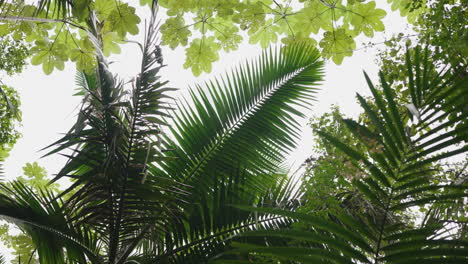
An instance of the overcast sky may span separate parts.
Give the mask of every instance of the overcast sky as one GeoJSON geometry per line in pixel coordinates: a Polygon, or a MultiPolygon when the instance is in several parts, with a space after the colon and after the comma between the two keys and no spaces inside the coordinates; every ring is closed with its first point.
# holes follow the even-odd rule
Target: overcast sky
{"type": "MultiPolygon", "coordinates": [[[[68,63],[64,71],[55,71],[49,76],[44,75],[41,68],[36,66],[28,66],[24,72],[19,75],[11,77],[0,76],[5,84],[12,86],[19,91],[21,98],[21,108],[23,115],[22,125],[19,129],[22,135],[13,149],[4,165],[6,179],[12,179],[22,174],[22,168],[25,163],[36,161],[48,171],[49,175],[56,174],[66,160],[58,155],[51,156],[40,159],[45,152],[40,150],[61,137],[74,124],[81,97],[73,96],[75,87],[74,81],[75,69],[73,63],[68,63]]],[[[304,113],[309,117],[323,113],[329,110],[332,104],[337,104],[347,116],[355,117],[360,111],[355,98],[356,92],[367,95],[369,92],[361,71],[366,70],[371,78],[375,80],[378,69],[376,65],[376,56],[378,48],[385,48],[382,44],[372,48],[357,50],[352,57],[345,58],[343,64],[338,66],[330,62],[326,62],[325,73],[325,79],[310,112],[304,113]]],[[[247,44],[243,44],[238,50],[228,54],[222,53],[218,62],[214,63],[212,73],[204,74],[197,78],[188,70],[184,70],[182,66],[184,61],[184,49],[180,48],[173,50],[163,46],[164,63],[168,65],[162,72],[163,78],[170,81],[169,85],[180,89],[180,93],[184,94],[189,86],[203,81],[224,72],[240,62],[258,55],[261,51],[260,47],[247,44]]],[[[110,59],[115,62],[110,67],[123,78],[128,78],[134,75],[138,69],[140,55],[135,44],[127,44],[122,47],[122,53],[110,59]]],[[[379,6],[387,11],[387,15],[383,22],[386,27],[385,32],[379,33],[372,39],[373,43],[381,42],[393,34],[402,32],[408,33],[406,20],[387,8],[388,4],[376,1],[379,6]]],[[[288,164],[300,164],[310,155],[313,143],[311,131],[306,125],[308,120],[304,118],[302,139],[297,150],[291,154],[288,160],[288,164]]],[[[356,43],[358,48],[362,47],[362,43],[370,41],[366,37],[357,39],[356,43]]]]}

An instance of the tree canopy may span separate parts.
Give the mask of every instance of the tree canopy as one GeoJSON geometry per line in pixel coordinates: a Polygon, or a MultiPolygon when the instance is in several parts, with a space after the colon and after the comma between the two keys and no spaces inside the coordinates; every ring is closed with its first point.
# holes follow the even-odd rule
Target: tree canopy
{"type": "MultiPolygon", "coordinates": [[[[376,1],[358,0],[230,0],[217,1],[213,0],[194,1],[190,0],[162,0],[158,1],[140,0],[141,5],[159,4],[169,17],[162,22],[161,29],[162,44],[173,49],[180,46],[185,47],[185,68],[190,68],[195,76],[211,70],[212,64],[219,59],[220,50],[227,52],[236,50],[244,39],[248,39],[250,44],[259,44],[264,48],[279,41],[285,44],[306,41],[318,47],[323,57],[340,65],[346,56],[351,56],[356,48],[355,38],[362,34],[372,39],[374,33],[385,30],[382,20],[387,13],[376,6],[376,1]]],[[[90,71],[97,65],[94,56],[93,40],[88,33],[98,31],[103,44],[103,52],[106,56],[120,52],[120,44],[125,43],[130,35],[135,35],[139,33],[138,25],[142,20],[136,13],[135,2],[124,2],[116,0],[91,0],[63,1],[39,1],[38,6],[26,4],[24,1],[2,2],[0,13],[0,36],[11,35],[16,40],[24,39],[33,44],[31,64],[42,66],[45,73],[50,74],[55,69],[62,70],[66,61],[70,60],[76,63],[78,70],[90,71]],[[89,21],[90,12],[96,12],[96,21],[89,21]]],[[[393,10],[399,9],[403,15],[408,15],[410,20],[425,8],[424,1],[396,1],[388,0],[393,10]]]]}

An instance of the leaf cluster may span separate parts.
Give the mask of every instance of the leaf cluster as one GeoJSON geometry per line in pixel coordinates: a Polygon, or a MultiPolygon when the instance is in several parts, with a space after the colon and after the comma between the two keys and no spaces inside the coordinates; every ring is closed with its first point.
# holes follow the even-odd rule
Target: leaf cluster
{"type": "Polygon", "coordinates": [[[296,42],[308,42],[316,45],[318,42],[323,57],[331,59],[337,64],[341,64],[345,56],[351,56],[356,46],[354,39],[361,33],[368,37],[373,37],[374,32],[384,31],[384,26],[381,20],[387,14],[382,9],[376,8],[376,1],[343,1],[339,0],[301,1],[276,1],[266,0],[244,1],[237,0],[217,1],[210,0],[204,1],[181,0],[183,1],[162,0],[158,3],[166,9],[169,17],[163,24],[161,28],[162,36],[162,43],[174,49],[179,46],[187,46],[185,68],[191,68],[194,75],[198,75],[202,72],[210,72],[212,63],[218,59],[218,55],[221,50],[228,51],[235,50],[247,35],[250,44],[259,44],[264,48],[279,41],[288,44],[296,42]]]}
{"type": "MultiPolygon", "coordinates": [[[[14,258],[13,257],[12,263],[22,263],[26,260],[30,263],[40,263],[35,255],[36,248],[31,238],[25,233],[11,228],[11,225],[3,224],[0,227],[0,237],[5,246],[13,250],[12,254],[14,258]]],[[[46,189],[53,193],[58,193],[58,184],[49,184],[49,179],[47,179],[47,173],[43,167],[39,166],[37,162],[33,163],[26,163],[23,169],[23,174],[25,177],[20,176],[16,179],[26,186],[30,186],[35,193],[39,194],[46,189]]],[[[12,187],[14,186],[8,185],[12,187]]]]}
{"type": "Polygon", "coordinates": [[[51,74],[54,69],[63,70],[66,61],[75,62],[78,70],[90,73],[96,68],[95,49],[91,36],[99,35],[101,42],[103,53],[107,56],[113,53],[120,53],[119,45],[130,35],[136,35],[139,31],[138,26],[140,19],[135,13],[135,8],[128,4],[120,1],[106,0],[91,1],[87,0],[79,0],[70,5],[69,1],[55,1],[52,6],[51,1],[40,1],[38,6],[25,3],[24,1],[2,2],[0,6],[0,38],[9,36],[16,41],[25,41],[32,46],[30,51],[32,58],[30,62],[34,65],[41,65],[43,70],[47,74],[51,74]],[[90,11],[96,14],[95,21],[90,21],[90,11]]]}
{"type": "MultiPolygon", "coordinates": [[[[16,141],[20,136],[20,135],[16,128],[21,120],[21,116],[19,96],[17,92],[11,87],[4,85],[0,81],[0,152],[8,150],[16,141]]],[[[0,159],[5,158],[0,155],[0,159]]]]}
{"type": "Polygon", "coordinates": [[[4,72],[10,75],[21,72],[26,64],[25,60],[29,57],[30,53],[29,50],[29,46],[24,43],[20,41],[16,41],[9,38],[0,38],[0,72],[4,72]]]}

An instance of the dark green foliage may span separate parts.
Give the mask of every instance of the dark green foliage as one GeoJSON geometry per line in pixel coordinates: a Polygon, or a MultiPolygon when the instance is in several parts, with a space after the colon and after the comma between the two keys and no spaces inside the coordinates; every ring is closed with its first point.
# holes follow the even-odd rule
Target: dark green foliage
{"type": "MultiPolygon", "coordinates": [[[[31,237],[23,232],[16,232],[10,228],[8,224],[0,225],[0,239],[8,248],[12,249],[12,254],[14,257],[10,264],[21,264],[26,258],[29,264],[36,264],[40,263],[35,254],[37,250],[31,237]]],[[[17,177],[17,183],[27,187],[32,191],[31,196],[37,195],[42,193],[45,188],[52,195],[58,192],[58,184],[49,184],[49,179],[46,178],[47,174],[44,168],[39,166],[37,162],[31,163],[27,163],[23,168],[23,176],[17,177]]],[[[12,188],[13,186],[7,183],[8,187],[12,188]]]]}
{"type": "Polygon", "coordinates": [[[75,229],[69,222],[67,208],[61,207],[61,202],[55,199],[50,194],[45,192],[38,194],[20,182],[15,182],[10,186],[1,184],[0,209],[3,219],[16,224],[31,238],[38,253],[40,263],[66,263],[64,257],[70,260],[71,263],[82,262],[87,258],[98,263],[96,243],[95,235],[85,229],[75,229]]]}
{"type": "Polygon", "coordinates": [[[229,206],[235,204],[262,205],[280,203],[287,208],[291,208],[295,204],[288,201],[294,192],[288,179],[277,172],[286,152],[294,146],[297,137],[295,133],[299,128],[292,116],[301,114],[290,105],[305,104],[303,100],[312,99],[315,90],[313,86],[320,78],[321,63],[317,61],[317,51],[308,45],[302,44],[276,51],[271,50],[255,61],[237,69],[224,78],[207,83],[207,93],[198,86],[191,94],[192,103],[179,105],[181,110],[176,116],[172,131],[175,141],[168,137],[165,142],[165,148],[173,150],[167,153],[172,159],[161,162],[158,167],[153,168],[154,174],[172,178],[188,186],[186,199],[189,203],[180,205],[184,208],[182,222],[175,222],[170,228],[175,237],[159,245],[155,244],[150,254],[157,255],[151,261],[166,259],[173,262],[186,263],[202,263],[210,256],[214,256],[226,249],[224,239],[247,229],[255,228],[259,225],[284,226],[287,222],[282,218],[267,216],[261,219],[252,218],[250,214],[229,206]],[[157,256],[158,248],[164,247],[164,243],[173,245],[173,249],[161,256],[157,256]]]}
{"type": "MultiPolygon", "coordinates": [[[[56,142],[47,155],[53,155],[64,150],[72,150],[66,154],[69,161],[52,181],[67,177],[73,181],[68,188],[56,195],[45,192],[34,192],[17,180],[10,185],[2,184],[0,195],[0,216],[19,226],[24,233],[32,237],[40,263],[64,263],[83,262],[124,264],[131,260],[140,263],[202,263],[228,249],[227,238],[248,230],[289,226],[290,220],[273,215],[259,217],[231,206],[236,203],[251,206],[276,205],[286,209],[295,209],[300,194],[296,185],[297,181],[286,176],[280,165],[287,152],[295,147],[299,128],[296,118],[303,116],[296,106],[308,107],[320,81],[322,64],[318,59],[318,52],[309,44],[297,44],[284,48],[266,51],[259,59],[236,69],[230,75],[208,83],[206,93],[199,88],[190,90],[192,103],[179,103],[179,111],[173,112],[168,92],[174,90],[161,81],[158,72],[163,65],[160,48],[156,44],[156,24],[153,16],[142,48],[143,56],[141,72],[131,83],[130,89],[109,72],[107,63],[100,52],[97,57],[98,65],[95,73],[80,72],[76,79],[84,99],[76,123],[64,137],[56,142]],[[171,115],[175,117],[169,134],[162,133],[171,115]],[[9,198],[14,194],[17,200],[9,198]]],[[[95,49],[100,50],[102,44],[98,38],[93,38],[95,49]]]]}
{"type": "Polygon", "coordinates": [[[303,263],[459,263],[468,260],[466,235],[466,200],[468,196],[468,185],[465,179],[459,177],[464,167],[455,178],[441,169],[439,163],[450,161],[453,156],[465,155],[468,149],[466,145],[468,126],[459,123],[466,118],[465,104],[459,98],[467,95],[466,77],[449,70],[430,76],[426,74],[432,66],[428,61],[427,52],[416,50],[418,59],[413,60],[409,55],[406,60],[408,88],[410,97],[406,112],[400,111],[401,107],[395,104],[395,95],[386,81],[384,73],[380,73],[383,93],[378,92],[368,79],[369,86],[373,94],[373,107],[358,95],[359,100],[371,124],[362,126],[351,120],[343,120],[344,124],[364,143],[376,140],[379,144],[367,144],[363,150],[342,142],[340,137],[324,131],[318,134],[353,160],[361,175],[357,174],[350,180],[354,188],[347,199],[342,201],[342,210],[325,212],[325,216],[316,211],[301,213],[268,208],[249,209],[261,213],[276,214],[304,223],[308,227],[299,238],[295,229],[277,232],[273,231],[268,234],[255,232],[250,235],[293,239],[295,247],[269,249],[262,246],[240,244],[233,252],[253,252],[285,260],[293,260],[303,263]],[[372,210],[360,210],[358,215],[345,201],[356,198],[364,199],[372,210]],[[421,215],[413,220],[404,218],[414,213],[416,209],[421,209],[421,215]],[[451,115],[457,118],[445,119],[451,115]]]}
{"type": "Polygon", "coordinates": [[[0,85],[0,148],[1,148],[13,145],[19,137],[19,133],[15,129],[17,122],[21,121],[21,113],[19,109],[20,105],[19,97],[17,92],[12,88],[8,86],[4,85],[0,85]]]}

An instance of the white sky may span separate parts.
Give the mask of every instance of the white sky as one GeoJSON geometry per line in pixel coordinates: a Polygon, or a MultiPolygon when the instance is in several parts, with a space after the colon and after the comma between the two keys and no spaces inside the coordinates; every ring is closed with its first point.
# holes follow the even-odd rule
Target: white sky
{"type": "MultiPolygon", "coordinates": [[[[17,89],[20,93],[23,117],[22,125],[19,129],[22,135],[13,149],[4,165],[6,179],[12,179],[22,174],[22,168],[25,163],[36,161],[48,171],[49,175],[57,173],[66,160],[59,155],[55,155],[40,159],[45,152],[39,152],[40,149],[52,143],[63,135],[74,124],[81,97],[73,96],[75,87],[74,77],[75,69],[73,63],[68,63],[64,71],[55,71],[49,76],[44,75],[41,68],[36,66],[28,66],[26,70],[19,75],[2,78],[3,82],[17,89]]],[[[375,60],[378,48],[384,48],[383,44],[376,47],[355,51],[352,57],[345,58],[343,64],[338,66],[330,62],[326,63],[324,80],[311,111],[306,113],[307,117],[327,112],[332,104],[337,104],[346,115],[354,117],[361,111],[354,96],[358,92],[365,95],[369,94],[362,72],[364,69],[374,81],[378,70],[375,60]]],[[[262,51],[260,47],[247,44],[243,44],[238,50],[228,54],[220,53],[220,60],[213,65],[213,72],[209,74],[204,74],[197,78],[188,70],[184,70],[182,66],[184,61],[184,48],[173,50],[163,46],[164,62],[169,65],[162,71],[163,78],[170,81],[169,85],[180,89],[182,93],[187,90],[188,86],[224,72],[239,62],[257,55],[262,51]]],[[[139,54],[135,44],[127,44],[122,46],[122,53],[110,59],[115,62],[111,68],[122,77],[131,77],[139,68],[139,54]]],[[[386,10],[387,14],[383,22],[386,27],[385,32],[377,34],[371,41],[375,44],[396,33],[408,33],[406,20],[397,13],[389,10],[386,1],[376,1],[378,6],[386,10]]],[[[289,164],[301,164],[311,153],[311,148],[313,144],[311,130],[306,125],[308,120],[304,119],[302,139],[297,150],[293,152],[288,160],[289,164]]],[[[363,37],[356,40],[358,48],[362,46],[362,42],[369,42],[368,38],[363,37]]],[[[6,249],[0,245],[0,252],[6,249]]]]}

